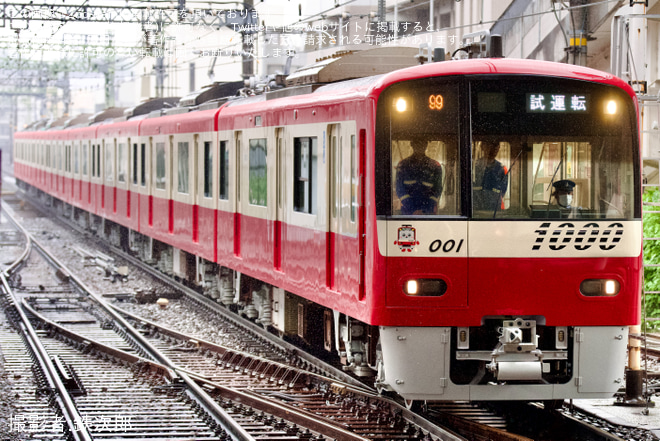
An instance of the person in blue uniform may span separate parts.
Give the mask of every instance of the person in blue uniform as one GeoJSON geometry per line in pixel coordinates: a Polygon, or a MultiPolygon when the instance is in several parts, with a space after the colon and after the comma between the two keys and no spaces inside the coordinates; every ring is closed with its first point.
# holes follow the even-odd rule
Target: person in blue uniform
{"type": "Polygon", "coordinates": [[[502,163],[495,159],[500,149],[500,143],[495,141],[482,141],[481,148],[484,155],[475,162],[474,169],[473,194],[473,206],[475,210],[483,210],[496,211],[501,207],[503,198],[508,188],[508,179],[506,167],[502,163]]]}
{"type": "Polygon", "coordinates": [[[401,214],[407,215],[420,214],[437,214],[438,203],[442,193],[442,166],[436,161],[426,156],[427,140],[417,139],[411,141],[413,154],[399,162],[396,173],[396,192],[401,202],[401,214]]]}

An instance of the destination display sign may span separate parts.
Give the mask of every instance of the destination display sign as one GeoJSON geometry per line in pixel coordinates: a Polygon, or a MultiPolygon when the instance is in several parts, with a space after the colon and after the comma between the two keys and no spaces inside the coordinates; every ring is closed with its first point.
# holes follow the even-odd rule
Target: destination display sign
{"type": "Polygon", "coordinates": [[[589,109],[589,95],[553,93],[528,93],[526,96],[526,111],[532,113],[586,113],[589,109]]]}

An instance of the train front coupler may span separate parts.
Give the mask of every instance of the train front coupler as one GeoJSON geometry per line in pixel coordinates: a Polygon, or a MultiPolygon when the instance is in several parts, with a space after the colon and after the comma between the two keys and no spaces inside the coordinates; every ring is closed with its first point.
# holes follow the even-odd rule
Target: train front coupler
{"type": "Polygon", "coordinates": [[[538,347],[538,336],[536,332],[536,321],[517,318],[513,320],[505,320],[502,327],[498,329],[500,335],[498,344],[491,354],[491,362],[485,366],[498,381],[538,381],[542,380],[543,353],[538,347]]]}

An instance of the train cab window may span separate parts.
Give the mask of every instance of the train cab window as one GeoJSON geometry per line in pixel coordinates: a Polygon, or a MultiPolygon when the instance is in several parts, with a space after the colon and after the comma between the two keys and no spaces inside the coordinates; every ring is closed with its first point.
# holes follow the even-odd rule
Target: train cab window
{"type": "Polygon", "coordinates": [[[472,217],[479,219],[527,219],[532,218],[561,219],[590,219],[609,218],[630,219],[635,217],[635,196],[636,138],[634,128],[635,112],[626,96],[622,96],[620,91],[608,86],[557,79],[539,84],[531,80],[499,81],[475,81],[471,90],[472,158],[472,217]],[[619,106],[608,107],[609,102],[619,106]]]}
{"type": "Polygon", "coordinates": [[[510,165],[510,144],[497,138],[485,139],[475,142],[472,148],[473,165],[472,170],[472,189],[473,211],[478,214],[483,214],[487,217],[495,211],[500,209],[504,209],[509,199],[509,176],[508,172],[510,165]]]}
{"type": "Polygon", "coordinates": [[[127,158],[127,143],[119,143],[117,147],[117,178],[118,182],[126,182],[127,176],[127,163],[128,165],[127,158]]]}
{"type": "Polygon", "coordinates": [[[461,111],[463,107],[460,100],[459,83],[454,80],[445,78],[431,78],[398,83],[391,86],[380,95],[378,102],[376,128],[376,177],[379,190],[376,196],[376,207],[378,216],[406,216],[417,217],[461,215],[461,157],[459,149],[461,111]]]}
{"type": "Polygon", "coordinates": [[[300,138],[294,138],[294,161],[293,192],[294,210],[300,212],[311,214],[316,214],[316,199],[317,177],[318,160],[317,155],[317,137],[302,137],[300,138]]]}
{"type": "Polygon", "coordinates": [[[177,185],[177,189],[179,193],[189,194],[189,142],[178,142],[178,164],[177,185]]]}
{"type": "Polygon", "coordinates": [[[203,185],[204,197],[208,198],[212,197],[213,189],[213,160],[212,143],[205,140],[204,145],[204,172],[203,185]]]}
{"type": "Polygon", "coordinates": [[[457,153],[457,146],[455,142],[434,139],[429,136],[420,138],[400,139],[392,140],[392,213],[396,215],[419,215],[452,214],[456,213],[456,201],[452,198],[456,187],[452,181],[455,175],[452,164],[456,163],[457,153]]]}
{"type": "Polygon", "coordinates": [[[265,137],[258,139],[250,139],[249,142],[249,203],[253,205],[263,206],[267,206],[267,141],[265,137]]]}
{"type": "Polygon", "coordinates": [[[229,174],[229,148],[228,141],[224,140],[220,141],[219,150],[219,199],[228,200],[229,174]]]}
{"type": "Polygon", "coordinates": [[[155,144],[156,152],[156,165],[155,184],[157,189],[166,189],[166,161],[165,142],[158,142],[155,144]]]}

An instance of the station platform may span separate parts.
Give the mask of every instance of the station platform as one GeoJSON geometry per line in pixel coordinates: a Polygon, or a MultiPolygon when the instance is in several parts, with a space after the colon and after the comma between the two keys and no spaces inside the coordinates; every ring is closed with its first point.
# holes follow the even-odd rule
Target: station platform
{"type": "Polygon", "coordinates": [[[598,417],[607,421],[614,425],[639,428],[652,432],[656,437],[660,438],[660,403],[652,403],[649,407],[626,406],[617,404],[615,397],[610,399],[578,399],[570,401],[567,399],[566,404],[570,406],[572,404],[575,409],[598,417]]]}

